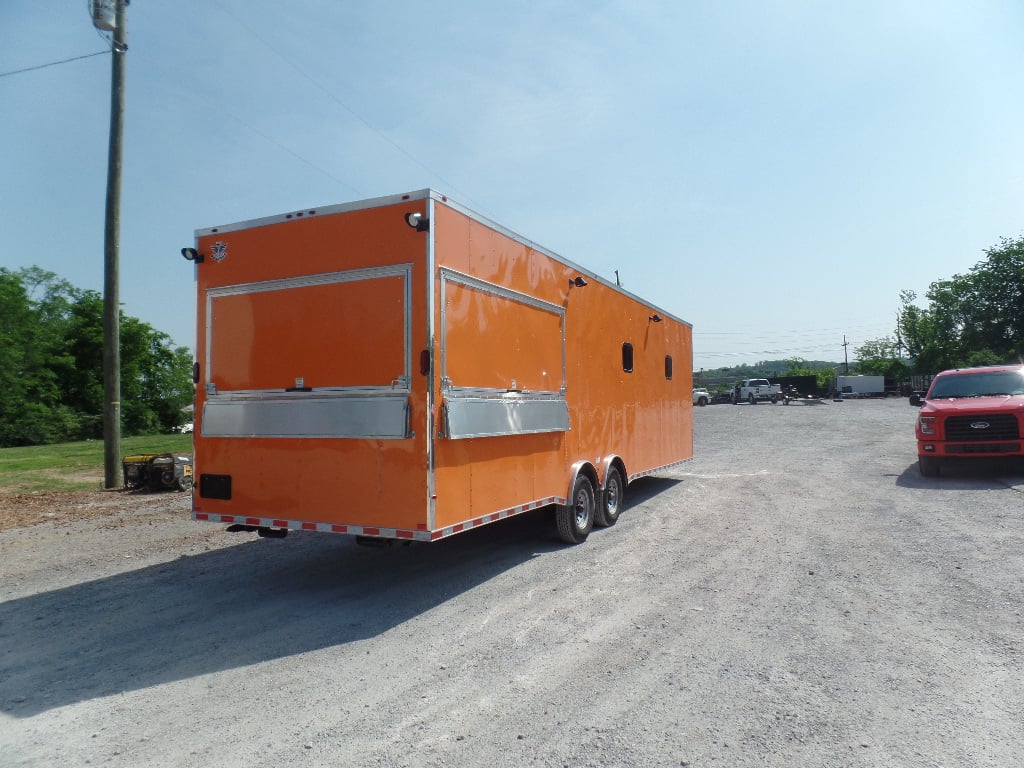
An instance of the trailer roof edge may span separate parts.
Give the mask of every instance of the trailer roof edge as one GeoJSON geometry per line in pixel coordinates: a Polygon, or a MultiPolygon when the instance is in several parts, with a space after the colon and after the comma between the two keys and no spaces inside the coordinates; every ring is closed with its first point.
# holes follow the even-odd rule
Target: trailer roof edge
{"type": "Polygon", "coordinates": [[[579,272],[588,279],[592,279],[654,310],[675,321],[692,328],[692,323],[645,299],[554,251],[529,239],[493,220],[432,189],[424,190],[433,199],[456,210],[483,225],[488,227],[533,250],[537,251],[579,272]]]}
{"type": "Polygon", "coordinates": [[[313,207],[212,227],[207,227],[195,230],[195,238],[238,231],[292,221],[314,218],[340,213],[399,204],[403,202],[429,199],[447,206],[527,247],[537,251],[580,272],[582,276],[600,283],[675,321],[692,328],[693,324],[660,307],[552,250],[529,239],[493,220],[456,201],[449,196],[431,188],[425,188],[420,190],[325,206],[313,207]]]}
{"type": "Polygon", "coordinates": [[[222,225],[202,228],[195,230],[195,237],[221,234],[302,219],[398,204],[407,201],[424,200],[435,195],[429,188],[416,191],[324,206],[315,206],[222,225]]]}

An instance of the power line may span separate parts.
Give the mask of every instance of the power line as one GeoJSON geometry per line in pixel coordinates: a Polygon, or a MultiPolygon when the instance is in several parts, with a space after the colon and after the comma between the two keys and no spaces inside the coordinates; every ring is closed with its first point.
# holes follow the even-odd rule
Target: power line
{"type": "Polygon", "coordinates": [[[312,85],[318,89],[379,138],[429,174],[433,176],[447,186],[449,190],[459,195],[466,202],[479,207],[471,197],[460,190],[436,171],[427,166],[411,153],[369,122],[322,83],[308,73],[244,21],[234,14],[220,2],[215,0],[217,6],[241,28],[259,41],[312,85]]]}
{"type": "Polygon", "coordinates": [[[324,168],[318,165],[287,147],[272,137],[254,127],[244,121],[236,115],[230,112],[223,113],[235,120],[246,129],[259,136],[311,168],[323,174],[359,195],[366,196],[366,193],[355,187],[349,183],[339,178],[324,168]]]}
{"type": "Polygon", "coordinates": [[[5,77],[41,69],[92,57],[109,53],[109,49],[99,52],[83,55],[62,60],[34,66],[22,69],[0,73],[0,77],[5,77]]]}

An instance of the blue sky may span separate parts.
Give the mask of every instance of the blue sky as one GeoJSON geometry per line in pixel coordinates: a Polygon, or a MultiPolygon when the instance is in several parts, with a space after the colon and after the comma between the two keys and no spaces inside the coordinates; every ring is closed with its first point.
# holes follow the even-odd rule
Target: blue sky
{"type": "MultiPolygon", "coordinates": [[[[128,10],[127,92],[121,242],[121,297],[124,310],[190,347],[195,335],[192,269],[179,256],[197,228],[431,187],[610,280],[617,269],[626,288],[694,324],[695,370],[781,358],[842,360],[844,335],[852,346],[892,333],[901,290],[923,293],[931,282],[969,271],[1001,237],[1024,237],[1024,97],[1024,5],[1016,0],[771,2],[599,1],[591,3],[456,1],[446,3],[236,0],[133,1],[128,10]]],[[[110,96],[110,58],[104,55],[0,78],[0,191],[1,267],[41,266],[83,288],[102,290],[104,205],[110,96]]],[[[106,46],[90,23],[85,0],[4,0],[0,5],[0,74],[98,51],[106,46]]]]}

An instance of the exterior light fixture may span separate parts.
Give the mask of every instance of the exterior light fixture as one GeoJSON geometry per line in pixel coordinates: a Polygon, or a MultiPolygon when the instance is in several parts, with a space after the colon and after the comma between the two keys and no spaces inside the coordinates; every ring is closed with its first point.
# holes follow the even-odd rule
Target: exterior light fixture
{"type": "Polygon", "coordinates": [[[662,322],[662,318],[657,314],[652,315],[648,318],[650,322],[658,323],[662,322]]]}
{"type": "Polygon", "coordinates": [[[196,263],[202,263],[205,257],[194,248],[187,247],[181,249],[182,256],[188,261],[196,263]]]}
{"type": "Polygon", "coordinates": [[[429,231],[429,219],[425,218],[420,212],[411,212],[404,215],[407,225],[419,232],[429,231]]]}
{"type": "Polygon", "coordinates": [[[573,279],[570,277],[569,282],[570,287],[585,287],[588,283],[582,276],[578,276],[573,279]]]}

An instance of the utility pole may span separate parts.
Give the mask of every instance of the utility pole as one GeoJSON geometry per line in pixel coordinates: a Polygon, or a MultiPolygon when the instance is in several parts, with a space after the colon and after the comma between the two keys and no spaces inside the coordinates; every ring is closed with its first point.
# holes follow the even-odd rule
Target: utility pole
{"type": "Polygon", "coordinates": [[[125,105],[126,6],[129,0],[114,0],[114,27],[112,31],[111,105],[110,116],[104,247],[103,373],[104,387],[104,488],[111,489],[121,486],[120,455],[121,407],[119,301],[119,248],[123,129],[125,105]]]}
{"type": "Polygon", "coordinates": [[[842,345],[844,348],[844,373],[847,374],[849,373],[849,368],[847,351],[848,343],[844,333],[844,340],[842,345]]]}

